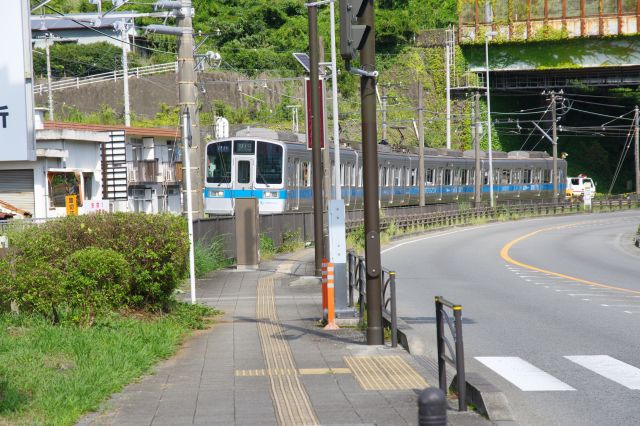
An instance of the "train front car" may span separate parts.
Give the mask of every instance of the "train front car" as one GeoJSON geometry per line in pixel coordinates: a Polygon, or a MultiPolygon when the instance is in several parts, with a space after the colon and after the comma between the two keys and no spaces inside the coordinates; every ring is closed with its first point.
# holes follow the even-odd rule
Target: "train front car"
{"type": "Polygon", "coordinates": [[[284,189],[283,162],[285,151],[284,144],[280,142],[247,138],[233,138],[231,139],[214,141],[207,145],[206,161],[205,198],[205,213],[215,215],[233,215],[235,207],[235,198],[257,198],[259,202],[259,214],[282,213],[284,209],[287,194],[284,189]]]}

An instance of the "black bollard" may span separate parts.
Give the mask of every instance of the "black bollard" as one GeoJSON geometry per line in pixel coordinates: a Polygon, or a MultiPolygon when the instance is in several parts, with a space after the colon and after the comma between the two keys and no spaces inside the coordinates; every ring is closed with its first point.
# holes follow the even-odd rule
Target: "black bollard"
{"type": "Polygon", "coordinates": [[[419,396],[418,401],[418,422],[419,426],[447,426],[447,404],[444,393],[439,388],[429,387],[424,390],[419,396]]]}

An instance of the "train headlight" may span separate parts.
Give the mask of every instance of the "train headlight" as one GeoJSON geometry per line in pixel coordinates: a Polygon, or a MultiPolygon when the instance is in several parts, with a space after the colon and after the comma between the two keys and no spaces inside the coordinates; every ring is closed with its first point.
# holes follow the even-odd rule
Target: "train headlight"
{"type": "Polygon", "coordinates": [[[209,196],[212,197],[223,197],[224,195],[224,191],[220,191],[210,190],[209,192],[209,196]]]}
{"type": "Polygon", "coordinates": [[[265,197],[263,198],[268,198],[272,199],[274,198],[278,198],[278,192],[276,191],[264,191],[263,196],[265,197]]]}

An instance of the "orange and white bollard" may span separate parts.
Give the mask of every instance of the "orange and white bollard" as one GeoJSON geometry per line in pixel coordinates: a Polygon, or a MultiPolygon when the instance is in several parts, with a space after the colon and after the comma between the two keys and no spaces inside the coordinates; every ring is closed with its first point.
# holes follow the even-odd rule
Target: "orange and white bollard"
{"type": "Polygon", "coordinates": [[[333,263],[329,262],[327,268],[327,286],[326,284],[327,292],[327,325],[323,328],[326,330],[336,330],[340,328],[335,324],[335,307],[334,284],[334,267],[333,263]]]}
{"type": "Polygon", "coordinates": [[[327,320],[328,310],[327,283],[328,260],[325,258],[323,258],[322,263],[322,320],[325,321],[327,320]]]}

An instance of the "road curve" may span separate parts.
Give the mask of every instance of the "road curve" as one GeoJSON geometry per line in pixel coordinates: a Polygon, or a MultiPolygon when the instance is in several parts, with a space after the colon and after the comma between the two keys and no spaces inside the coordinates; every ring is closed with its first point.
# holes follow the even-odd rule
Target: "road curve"
{"type": "Polygon", "coordinates": [[[533,219],[442,231],[392,245],[383,251],[383,266],[397,271],[399,315],[424,337],[432,351],[435,334],[433,296],[440,295],[463,305],[465,353],[468,369],[480,372],[505,392],[517,422],[526,425],[615,425],[640,424],[640,250],[632,246],[632,236],[640,223],[640,211],[533,219]]]}

